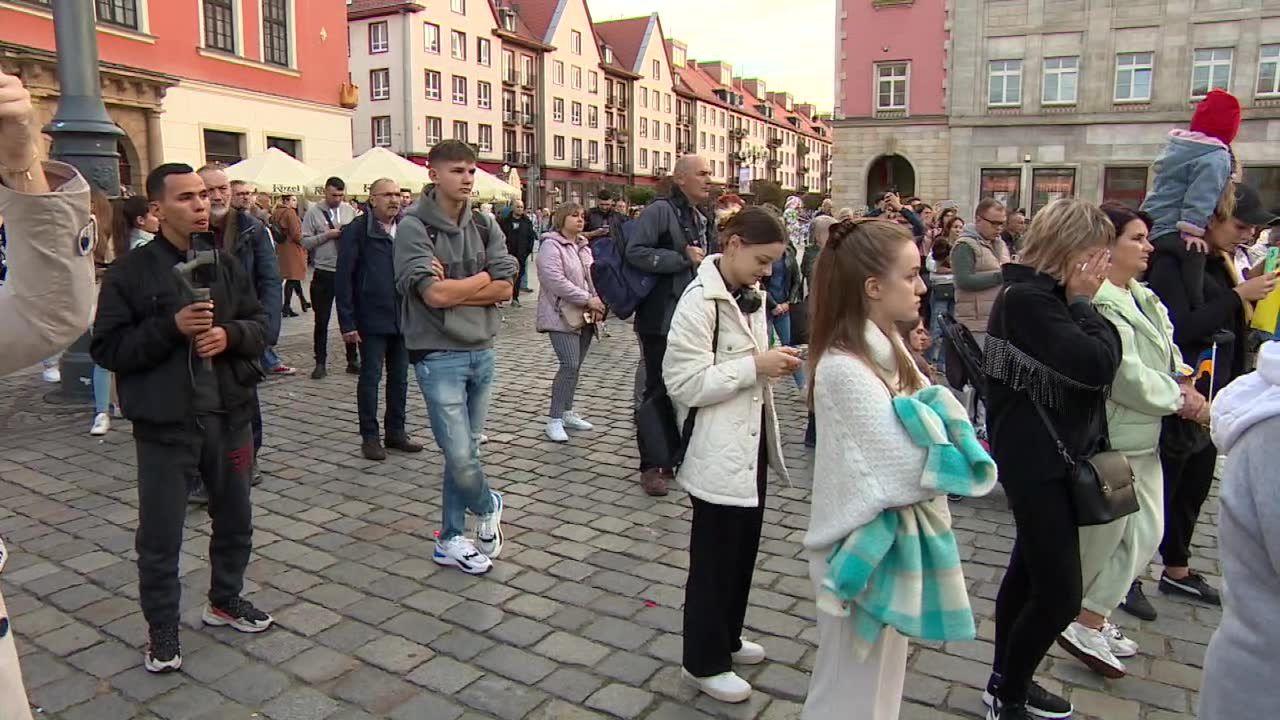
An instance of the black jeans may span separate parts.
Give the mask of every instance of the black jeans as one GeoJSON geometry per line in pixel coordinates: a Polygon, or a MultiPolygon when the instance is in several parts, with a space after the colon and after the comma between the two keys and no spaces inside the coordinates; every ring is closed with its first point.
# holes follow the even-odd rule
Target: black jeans
{"type": "Polygon", "coordinates": [[[527,269],[529,254],[515,256],[519,266],[518,274],[514,283],[513,294],[513,298],[518,300],[520,295],[522,286],[525,282],[527,273],[527,269]]]}
{"type": "Polygon", "coordinates": [[[1161,559],[1166,566],[1187,567],[1190,561],[1191,542],[1201,509],[1211,489],[1218,451],[1211,442],[1205,448],[1187,455],[1172,455],[1162,449],[1160,455],[1164,478],[1164,501],[1165,527],[1160,549],[1161,559]]]}
{"type": "Polygon", "coordinates": [[[1078,614],[1083,599],[1078,534],[1065,477],[1038,475],[1034,478],[1002,478],[1015,519],[1016,537],[1009,563],[996,599],[994,672],[1000,675],[999,698],[1008,705],[1024,702],[1036,669],[1057,637],[1078,614]]]}
{"type": "Polygon", "coordinates": [[[242,593],[244,573],[252,550],[252,512],[250,500],[250,477],[253,455],[250,425],[246,422],[232,428],[226,414],[197,416],[184,436],[168,441],[135,439],[138,468],[139,517],[135,541],[139,579],[140,603],[148,625],[176,625],[180,618],[179,558],[187,509],[187,478],[199,477],[207,488],[212,528],[209,553],[212,570],[208,599],[213,606],[221,606],[242,593]]]}
{"type": "Polygon", "coordinates": [[[302,285],[300,280],[284,280],[284,287],[283,304],[286,309],[291,309],[292,296],[296,292],[304,310],[308,307],[308,302],[306,296],[304,295],[302,285]]]}
{"type": "Polygon", "coordinates": [[[696,677],[708,677],[732,670],[731,654],[741,649],[741,636],[761,534],[767,486],[767,446],[762,440],[758,457],[757,487],[759,503],[755,508],[727,506],[707,502],[691,496],[693,515],[689,553],[689,569],[683,618],[683,668],[696,677]]]}
{"type": "Polygon", "coordinates": [[[408,379],[408,356],[403,335],[362,335],[360,347],[362,363],[357,385],[357,399],[360,433],[363,440],[374,440],[380,437],[377,415],[378,405],[378,392],[385,364],[387,381],[384,423],[387,437],[405,436],[406,410],[408,379]]]}
{"type": "MultiPolygon", "coordinates": [[[[327,364],[327,345],[330,319],[335,300],[336,278],[334,271],[315,269],[310,288],[314,312],[314,328],[313,341],[315,361],[318,366],[327,364]]],[[[356,345],[344,343],[346,357],[348,365],[355,365],[358,361],[356,345]]]]}
{"type": "MultiPolygon", "coordinates": [[[[667,394],[662,374],[663,360],[667,344],[666,335],[654,335],[638,334],[640,343],[644,368],[644,383],[643,400],[667,394]]],[[[651,451],[638,443],[641,473],[649,469],[664,468],[668,459],[654,457],[651,451]]]]}

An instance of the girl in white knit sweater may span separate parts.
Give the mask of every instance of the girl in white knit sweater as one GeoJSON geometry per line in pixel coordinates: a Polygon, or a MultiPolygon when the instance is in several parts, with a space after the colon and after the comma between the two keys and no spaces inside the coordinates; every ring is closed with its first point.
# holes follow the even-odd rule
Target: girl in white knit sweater
{"type": "MultiPolygon", "coordinates": [[[[891,405],[894,395],[913,393],[929,383],[918,371],[894,324],[916,319],[925,287],[920,277],[920,257],[909,232],[901,226],[885,220],[842,221],[831,228],[829,239],[817,259],[810,302],[814,310],[810,328],[811,398],[818,428],[810,522],[805,541],[814,586],[822,581],[832,548],[886,509],[919,503],[935,495],[920,486],[927,452],[912,442],[891,405]]],[[[865,661],[856,660],[854,648],[855,630],[849,619],[817,611],[819,646],[803,716],[804,720],[897,720],[907,659],[907,639],[887,626],[865,661]]]]}

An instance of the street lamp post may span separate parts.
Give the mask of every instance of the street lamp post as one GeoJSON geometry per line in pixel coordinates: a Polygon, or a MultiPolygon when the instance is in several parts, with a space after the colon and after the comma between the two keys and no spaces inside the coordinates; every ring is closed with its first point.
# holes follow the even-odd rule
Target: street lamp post
{"type": "MultiPolygon", "coordinates": [[[[124,134],[110,119],[102,99],[99,72],[99,57],[93,4],[79,0],[52,0],[52,6],[58,62],[59,99],[56,114],[43,131],[53,137],[52,156],[75,167],[93,187],[111,198],[120,194],[118,138],[124,134]]],[[[92,360],[89,354],[89,336],[87,332],[63,353],[60,363],[62,393],[67,400],[84,400],[92,397],[92,360]]]]}

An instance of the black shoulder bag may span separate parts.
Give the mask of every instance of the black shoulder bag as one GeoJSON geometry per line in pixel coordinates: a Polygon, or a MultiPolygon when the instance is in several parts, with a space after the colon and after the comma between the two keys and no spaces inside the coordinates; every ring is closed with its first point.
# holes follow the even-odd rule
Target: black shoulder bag
{"type": "MultiPolygon", "coordinates": [[[[1119,451],[1105,450],[1084,458],[1074,458],[1064,444],[1048,414],[1032,393],[1026,393],[1068,468],[1068,491],[1071,496],[1077,526],[1103,525],[1137,512],[1139,505],[1134,486],[1134,475],[1127,458],[1119,451]]],[[[1001,327],[1005,342],[1010,342],[1007,328],[1006,309],[1008,288],[1007,284],[1002,294],[1001,327]]]]}

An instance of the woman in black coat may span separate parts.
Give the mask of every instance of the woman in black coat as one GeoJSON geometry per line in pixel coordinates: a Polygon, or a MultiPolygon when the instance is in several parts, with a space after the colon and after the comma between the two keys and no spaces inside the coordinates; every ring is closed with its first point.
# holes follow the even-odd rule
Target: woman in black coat
{"type": "Polygon", "coordinates": [[[1067,481],[1068,468],[1032,400],[1042,406],[1072,457],[1087,457],[1100,449],[1107,438],[1104,399],[1119,365],[1121,344],[1116,328],[1092,308],[1092,298],[1108,274],[1115,229],[1099,208],[1078,200],[1058,200],[1039,212],[1027,233],[1019,263],[1004,265],[1005,287],[992,309],[985,350],[985,371],[988,376],[988,426],[993,453],[1015,519],[1016,539],[997,599],[994,669],[984,697],[990,707],[989,720],[1028,720],[1034,717],[1070,717],[1072,705],[1033,682],[1033,674],[1049,647],[1079,612],[1082,590],[1078,537],[1067,481]]]}

